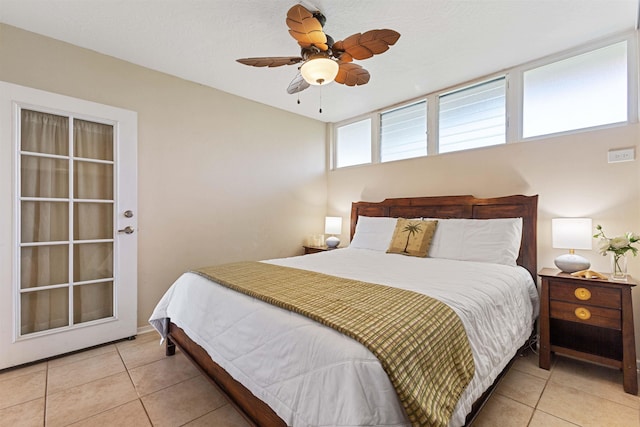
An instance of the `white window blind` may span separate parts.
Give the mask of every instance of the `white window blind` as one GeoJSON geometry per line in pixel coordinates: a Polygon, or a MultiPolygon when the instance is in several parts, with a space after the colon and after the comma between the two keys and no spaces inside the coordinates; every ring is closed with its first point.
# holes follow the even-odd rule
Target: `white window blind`
{"type": "Polygon", "coordinates": [[[423,156],[427,155],[426,112],[427,105],[426,100],[385,112],[381,113],[380,118],[380,148],[381,162],[384,162],[423,156]]]}
{"type": "Polygon", "coordinates": [[[506,77],[500,78],[442,95],[439,98],[439,153],[443,153],[506,143],[506,77]]]}
{"type": "Polygon", "coordinates": [[[625,41],[524,72],[523,126],[523,138],[627,121],[627,42],[625,41]]]}
{"type": "Polygon", "coordinates": [[[335,167],[337,168],[368,163],[372,161],[371,150],[371,120],[370,118],[342,126],[336,128],[336,150],[335,167]]]}

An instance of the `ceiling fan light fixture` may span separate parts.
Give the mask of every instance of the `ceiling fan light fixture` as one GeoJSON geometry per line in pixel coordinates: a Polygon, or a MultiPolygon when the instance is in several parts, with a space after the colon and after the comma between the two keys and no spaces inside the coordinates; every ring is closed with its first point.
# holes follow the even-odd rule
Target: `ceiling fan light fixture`
{"type": "Polygon", "coordinates": [[[333,82],[339,70],[339,66],[337,62],[325,56],[318,56],[320,57],[311,58],[304,62],[300,68],[300,72],[305,81],[313,85],[323,85],[333,82]]]}

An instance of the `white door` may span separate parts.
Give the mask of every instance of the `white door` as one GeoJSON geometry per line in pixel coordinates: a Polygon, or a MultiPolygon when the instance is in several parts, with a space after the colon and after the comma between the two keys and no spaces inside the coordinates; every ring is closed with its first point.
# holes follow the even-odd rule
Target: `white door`
{"type": "Polygon", "coordinates": [[[137,116],[134,112],[6,83],[0,83],[0,369],[22,364],[135,335],[137,318],[137,116]]]}

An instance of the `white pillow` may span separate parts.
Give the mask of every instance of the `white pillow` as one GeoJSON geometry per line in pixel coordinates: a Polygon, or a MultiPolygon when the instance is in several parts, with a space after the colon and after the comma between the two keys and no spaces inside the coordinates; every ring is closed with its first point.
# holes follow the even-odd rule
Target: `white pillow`
{"type": "Polygon", "coordinates": [[[429,252],[428,256],[434,258],[443,258],[459,260],[493,263],[515,266],[518,257],[522,235],[522,218],[499,218],[497,219],[438,219],[438,225],[429,252]]]}
{"type": "Polygon", "coordinates": [[[390,244],[395,228],[397,222],[397,218],[383,217],[373,217],[359,216],[356,226],[354,236],[349,246],[353,248],[367,249],[386,252],[390,244]]]}

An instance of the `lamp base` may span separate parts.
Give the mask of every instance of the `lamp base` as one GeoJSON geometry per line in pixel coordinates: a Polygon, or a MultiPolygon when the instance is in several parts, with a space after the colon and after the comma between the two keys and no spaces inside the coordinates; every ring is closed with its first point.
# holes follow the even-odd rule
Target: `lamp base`
{"type": "Polygon", "coordinates": [[[331,236],[326,239],[326,243],[327,247],[331,248],[335,248],[339,245],[340,241],[339,238],[338,238],[334,236],[331,236]]]}
{"type": "Polygon", "coordinates": [[[564,254],[555,258],[554,262],[557,267],[562,271],[566,273],[571,273],[583,270],[587,270],[590,266],[590,262],[585,258],[579,255],[573,254],[564,254]]]}

